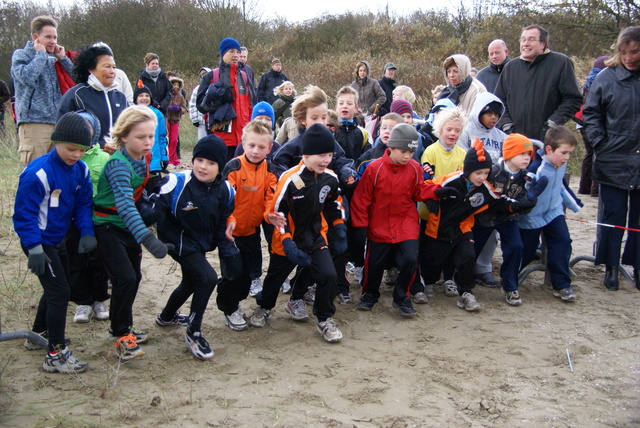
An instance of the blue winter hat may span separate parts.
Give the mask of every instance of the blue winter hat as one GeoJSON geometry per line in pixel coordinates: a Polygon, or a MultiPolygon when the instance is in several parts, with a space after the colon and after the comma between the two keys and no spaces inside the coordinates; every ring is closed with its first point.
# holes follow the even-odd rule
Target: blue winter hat
{"type": "Polygon", "coordinates": [[[78,110],[77,113],[90,123],[93,130],[93,137],[91,142],[91,146],[98,144],[100,139],[101,133],[101,127],[100,122],[93,112],[86,110],[78,110]]]}
{"type": "Polygon", "coordinates": [[[272,130],[275,124],[275,116],[273,108],[269,103],[265,101],[261,101],[254,106],[252,113],[251,120],[254,120],[258,116],[264,115],[270,117],[272,122],[272,130]]]}
{"type": "Polygon", "coordinates": [[[220,53],[220,56],[223,57],[228,50],[234,49],[241,50],[241,46],[240,46],[239,42],[232,38],[224,38],[220,43],[219,49],[220,53]]]}

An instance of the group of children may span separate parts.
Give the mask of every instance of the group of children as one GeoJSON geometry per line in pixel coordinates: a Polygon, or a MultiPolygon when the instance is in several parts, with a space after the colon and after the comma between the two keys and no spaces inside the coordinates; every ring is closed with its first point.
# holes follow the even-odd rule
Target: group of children
{"type": "MultiPolygon", "coordinates": [[[[231,330],[266,326],[284,281],[297,266],[285,311],[298,321],[309,319],[303,297],[314,284],[313,312],[318,333],[328,342],[339,342],[343,336],[334,319],[335,302],[352,303],[346,272],[349,260],[363,285],[358,310],[371,310],[378,301],[383,271],[396,268],[399,272],[393,292],[393,307],[408,317],[416,313],[412,303],[427,303],[442,272],[452,284],[444,293],[457,296],[457,306],[468,311],[481,310],[473,294],[475,259],[495,229],[500,235],[504,261],[500,271],[502,289],[510,305],[522,304],[517,287],[517,274],[534,256],[540,232],[546,235],[554,294],[567,302],[575,299],[569,276],[570,240],[562,208],[580,209],[562,184],[566,163],[577,141],[563,126],[549,130],[537,166],[529,165],[536,155],[531,140],[514,133],[500,141],[471,132],[467,152],[458,144],[468,119],[456,108],[442,108],[433,122],[433,136],[438,140],[424,149],[426,139],[399,114],[407,114],[407,102],[392,103],[391,112],[381,119],[380,135],[372,145],[368,134],[355,120],[359,96],[350,86],[338,90],[336,110],[340,123],[334,132],[326,126],[329,115],[327,95],[312,85],[290,106],[300,134],[273,152],[274,111],[257,104],[252,120],[242,131],[242,153],[227,163],[227,147],[219,137],[210,134],[199,140],[193,151],[193,168],[160,177],[150,194],[146,194],[157,126],[156,113],[143,105],[126,108],[109,133],[117,149],[100,171],[93,197],[87,164],[79,160],[91,145],[92,124],[76,112],[63,115],[51,136],[55,149],[33,162],[21,173],[13,221],[31,270],[38,275],[44,290],[32,330],[49,338],[49,348],[42,368],[49,372],[81,372],[88,366],[71,355],[64,333],[70,290],[65,238],[72,222],[78,231],[78,254],[96,249],[111,281],[110,331],[123,361],[145,354],[139,345],[148,340],[147,334],[134,326],[132,309],[141,279],[142,244],[156,259],[169,255],[181,265],[182,279],[155,320],[159,327],[186,326],[185,342],[195,358],[210,359],[214,353],[202,332],[203,314],[217,284],[217,304],[231,330]],[[253,313],[247,317],[239,303],[248,296],[262,258],[260,229],[263,225],[270,249],[269,267],[253,313]],[[218,249],[221,270],[217,273],[206,259],[206,253],[218,249]],[[190,314],[181,314],[178,309],[191,297],[190,314]],[[156,223],[158,239],[148,227],[156,223]]],[[[503,110],[501,102],[490,99],[475,111],[480,125],[490,132],[503,110]]]]}

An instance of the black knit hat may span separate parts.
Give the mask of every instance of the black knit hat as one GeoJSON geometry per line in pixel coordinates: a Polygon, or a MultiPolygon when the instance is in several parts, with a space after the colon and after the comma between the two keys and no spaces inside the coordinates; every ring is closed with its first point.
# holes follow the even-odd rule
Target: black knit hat
{"type": "Polygon", "coordinates": [[[196,158],[203,158],[218,163],[220,173],[225,168],[227,161],[227,146],[221,138],[213,134],[210,134],[200,139],[194,148],[192,161],[196,158]]]}
{"type": "Polygon", "coordinates": [[[329,153],[333,153],[335,150],[335,141],[333,136],[327,127],[321,124],[315,124],[310,127],[300,136],[301,140],[302,150],[302,155],[313,155],[329,153]]]}
{"type": "Polygon", "coordinates": [[[51,141],[55,143],[67,143],[86,148],[89,148],[91,144],[91,130],[89,125],[81,115],[75,112],[68,112],[61,117],[56,124],[53,132],[51,135],[51,141]]]}
{"type": "Polygon", "coordinates": [[[487,168],[491,169],[492,165],[492,161],[489,153],[484,150],[482,141],[477,138],[467,152],[464,161],[464,168],[463,172],[465,177],[469,177],[471,173],[478,170],[487,168]]]}
{"type": "Polygon", "coordinates": [[[145,93],[149,94],[150,98],[151,98],[150,106],[154,106],[154,103],[153,96],[150,89],[146,86],[144,84],[141,79],[138,79],[136,86],[133,93],[133,98],[134,104],[138,104],[137,99],[140,94],[145,93]]]}

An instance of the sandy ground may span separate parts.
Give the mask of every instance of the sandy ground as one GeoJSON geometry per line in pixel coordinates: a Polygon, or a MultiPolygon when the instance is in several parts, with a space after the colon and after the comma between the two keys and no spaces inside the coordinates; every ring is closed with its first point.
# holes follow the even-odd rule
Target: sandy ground
{"type": "MultiPolygon", "coordinates": [[[[456,426],[479,427],[627,427],[640,426],[640,323],[638,315],[640,293],[631,281],[622,278],[619,292],[608,292],[601,284],[604,269],[583,261],[575,266],[574,286],[579,300],[569,305],[553,297],[540,271],[530,275],[521,287],[522,307],[508,307],[499,290],[477,287],[476,294],[484,309],[475,315],[461,310],[436,287],[436,297],[426,305],[417,306],[418,316],[407,320],[391,307],[390,288],[372,312],[357,312],[353,305],[339,305],[335,317],[345,336],[340,344],[326,344],[315,330],[314,322],[294,322],[282,309],[288,296],[281,296],[266,328],[235,332],[227,329],[212,297],[202,330],[216,352],[214,359],[205,362],[194,359],[186,349],[181,328],[161,329],[154,324],[155,317],[180,279],[170,259],[154,260],[147,252],[144,256],[144,277],[134,309],[137,324],[153,337],[143,357],[120,366],[104,321],[80,325],[71,322],[74,305],[70,304],[67,330],[75,356],[90,363],[90,370],[77,377],[41,372],[44,351],[25,351],[20,341],[0,342],[0,426],[247,427],[447,427],[456,426]],[[574,371],[570,371],[565,350],[571,353],[574,371]]],[[[13,236],[0,238],[0,290],[3,331],[30,328],[39,292],[35,277],[25,272],[26,260],[13,236]]],[[[594,226],[569,220],[574,255],[590,254],[595,232],[594,226]]],[[[585,208],[570,218],[595,220],[596,199],[584,196],[585,208]]],[[[241,304],[249,314],[255,306],[253,298],[241,304]]]]}

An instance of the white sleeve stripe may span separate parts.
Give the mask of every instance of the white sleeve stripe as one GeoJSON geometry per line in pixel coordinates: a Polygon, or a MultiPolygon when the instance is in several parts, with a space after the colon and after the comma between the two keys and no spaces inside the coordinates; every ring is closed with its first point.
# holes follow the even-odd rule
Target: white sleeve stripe
{"type": "Polygon", "coordinates": [[[39,206],[38,221],[39,228],[42,230],[46,230],[47,226],[48,212],[49,202],[51,190],[48,181],[47,175],[43,168],[36,172],[36,175],[39,179],[45,191],[44,197],[39,206]]]}

